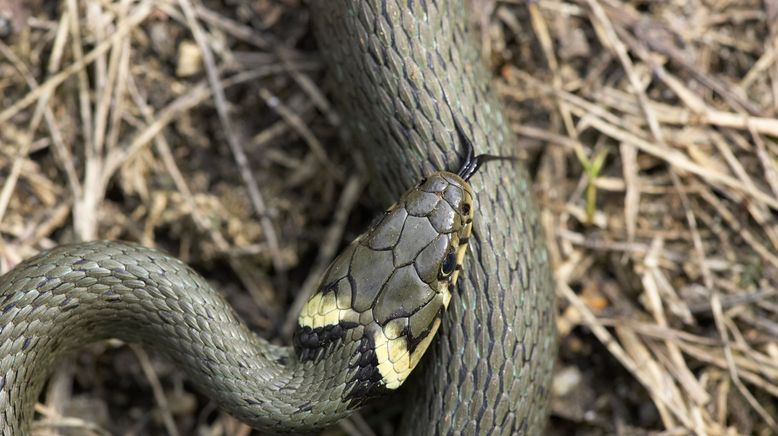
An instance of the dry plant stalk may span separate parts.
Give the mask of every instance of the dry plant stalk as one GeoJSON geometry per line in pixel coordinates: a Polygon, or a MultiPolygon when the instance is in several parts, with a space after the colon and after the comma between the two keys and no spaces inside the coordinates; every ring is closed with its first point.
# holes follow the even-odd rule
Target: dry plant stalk
{"type": "Polygon", "coordinates": [[[775,176],[778,165],[778,132],[775,51],[775,2],[619,2],[611,0],[539,1],[527,7],[503,5],[496,15],[509,18],[492,23],[493,39],[523,39],[502,68],[498,85],[506,99],[516,133],[527,143],[543,147],[535,159],[548,239],[556,273],[561,315],[558,322],[562,352],[554,409],[560,433],[585,423],[593,433],[630,432],[639,429],[701,434],[762,434],[778,432],[775,290],[778,283],[778,199],[775,176]],[[621,366],[620,389],[614,390],[613,375],[585,361],[604,359],[607,367],[621,366]],[[517,34],[517,29],[532,29],[532,38],[517,34]],[[571,383],[570,373],[580,375],[571,383]]]}

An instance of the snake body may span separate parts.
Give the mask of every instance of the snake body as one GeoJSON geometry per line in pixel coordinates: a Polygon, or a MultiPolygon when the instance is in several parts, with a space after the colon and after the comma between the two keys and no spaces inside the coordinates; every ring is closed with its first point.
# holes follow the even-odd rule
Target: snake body
{"type": "MultiPolygon", "coordinates": [[[[536,434],[545,420],[547,389],[554,358],[553,292],[538,216],[525,171],[515,164],[487,166],[471,179],[475,196],[473,210],[463,210],[445,200],[455,213],[447,232],[412,234],[419,237],[446,237],[432,264],[437,272],[444,271],[447,255],[470,243],[471,252],[455,288],[446,274],[428,277],[416,287],[424,294],[399,294],[401,309],[380,311],[380,294],[362,312],[371,316],[354,322],[356,300],[341,304],[338,283],[365,283],[391,289],[389,276],[378,279],[372,269],[356,268],[353,251],[345,272],[339,272],[337,259],[302,313],[295,341],[297,350],[273,345],[251,333],[214,289],[182,262],[148,248],[116,242],[94,242],[61,246],[26,261],[0,279],[0,434],[27,434],[35,402],[50,371],[62,355],[86,343],[110,337],[142,343],[170,356],[200,388],[230,414],[259,428],[281,431],[306,430],[335,422],[374,395],[396,388],[407,375],[405,366],[419,364],[400,431],[405,434],[536,434]],[[402,333],[406,354],[392,355],[390,339],[402,333]],[[449,309],[445,314],[432,309],[413,319],[430,302],[449,309]],[[390,321],[406,317],[404,329],[385,330],[390,321]],[[385,353],[377,355],[378,334],[385,334],[385,353]],[[414,351],[428,346],[430,350],[421,362],[414,351]],[[465,234],[460,232],[470,214],[475,215],[465,234]],[[382,316],[383,327],[368,326],[382,316]],[[442,337],[431,339],[439,324],[442,337]],[[409,309],[401,304],[419,298],[409,309]]],[[[319,42],[327,58],[342,111],[349,123],[350,139],[363,148],[374,175],[373,198],[382,205],[401,198],[383,219],[350,247],[370,246],[386,228],[397,208],[419,210],[427,193],[442,198],[448,185],[470,192],[467,184],[454,175],[423,177],[438,169],[453,167],[459,142],[454,119],[462,121],[462,131],[484,152],[509,156],[515,144],[497,102],[489,92],[489,79],[463,18],[464,4],[454,0],[313,0],[311,5],[319,42]],[[403,195],[419,179],[424,181],[403,195]]],[[[415,251],[404,265],[419,264],[420,252],[415,251]]],[[[395,250],[402,240],[384,247],[379,244],[369,248],[395,250]]],[[[434,225],[432,208],[419,213],[434,225]]]]}

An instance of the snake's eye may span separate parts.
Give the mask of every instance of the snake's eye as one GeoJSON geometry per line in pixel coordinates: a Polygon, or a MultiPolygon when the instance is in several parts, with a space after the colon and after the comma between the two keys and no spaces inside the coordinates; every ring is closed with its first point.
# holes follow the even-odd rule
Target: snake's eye
{"type": "Polygon", "coordinates": [[[442,264],[441,263],[441,268],[440,273],[442,277],[448,277],[455,270],[456,266],[456,252],[452,250],[446,256],[442,264]]]}

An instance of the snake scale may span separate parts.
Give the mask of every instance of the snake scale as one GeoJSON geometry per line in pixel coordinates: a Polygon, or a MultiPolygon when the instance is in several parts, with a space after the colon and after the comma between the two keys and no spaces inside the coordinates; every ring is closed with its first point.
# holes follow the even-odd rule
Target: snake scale
{"type": "Polygon", "coordinates": [[[469,138],[480,152],[511,156],[516,145],[496,99],[489,89],[490,76],[482,64],[460,0],[313,0],[310,6],[319,45],[327,61],[350,141],[362,148],[375,178],[370,188],[374,203],[384,205],[400,199],[371,230],[353,243],[328,271],[319,290],[304,307],[295,341],[296,349],[272,345],[253,334],[203,278],[179,261],[153,250],[125,243],[95,242],[61,246],[30,259],[0,278],[0,434],[28,434],[36,401],[49,373],[63,355],[88,342],[111,337],[140,343],[172,358],[223,410],[257,427],[272,431],[308,430],[335,422],[373,396],[397,387],[426,346],[430,346],[409,384],[406,410],[399,430],[400,434],[538,434],[546,418],[547,394],[555,354],[553,291],[540,223],[527,175],[519,165],[487,165],[468,183],[455,175],[435,171],[456,166],[462,138],[469,138]],[[414,249],[403,266],[381,274],[386,247],[396,260],[426,237],[425,250],[414,249]],[[367,289],[371,299],[346,290],[367,289]],[[462,265],[468,239],[470,251],[462,265]],[[393,299],[399,308],[386,306],[393,299]]]}

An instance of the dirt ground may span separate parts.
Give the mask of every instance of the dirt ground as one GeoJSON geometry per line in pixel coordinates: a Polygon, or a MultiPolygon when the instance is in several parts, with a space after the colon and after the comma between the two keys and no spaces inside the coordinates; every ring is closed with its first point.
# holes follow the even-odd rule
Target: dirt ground
{"type": "MultiPolygon", "coordinates": [[[[548,434],[778,434],[778,62],[778,0],[472,0],[472,24],[479,31],[482,51],[519,142],[516,149],[533,173],[557,284],[559,351],[548,434]]],[[[372,216],[362,196],[369,178],[351,149],[338,144],[338,120],[303,0],[64,0],[0,0],[0,273],[41,250],[69,241],[99,238],[132,240],[169,251],[195,267],[226,294],[240,315],[260,334],[288,342],[298,289],[310,288],[340,245],[356,236],[372,216]]],[[[217,410],[170,363],[135,347],[113,341],[90,346],[58,368],[40,401],[35,429],[39,434],[214,435],[259,434],[217,410]]],[[[397,419],[393,409],[377,414],[369,409],[322,434],[391,435],[397,419]]]]}

